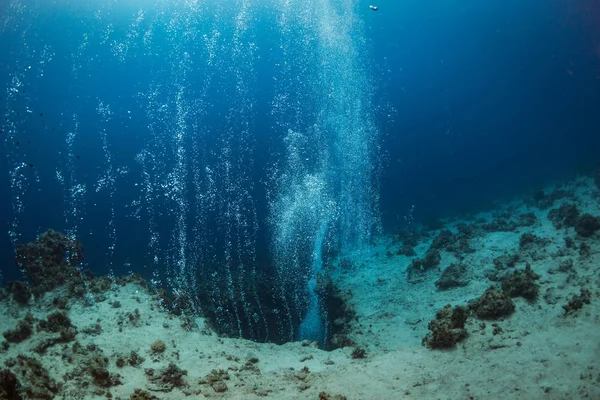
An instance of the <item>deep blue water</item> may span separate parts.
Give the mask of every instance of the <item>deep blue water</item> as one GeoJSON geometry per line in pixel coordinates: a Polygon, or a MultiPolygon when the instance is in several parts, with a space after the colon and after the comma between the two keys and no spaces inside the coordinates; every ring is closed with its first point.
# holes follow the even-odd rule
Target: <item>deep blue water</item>
{"type": "MultiPolygon", "coordinates": [[[[324,138],[333,137],[331,121],[372,124],[377,134],[363,133],[369,153],[352,165],[343,161],[347,143],[360,147],[360,138],[306,145],[306,174],[326,168],[326,180],[341,215],[355,213],[356,203],[343,199],[343,191],[358,192],[344,171],[371,162],[378,185],[358,190],[366,197],[379,194],[380,223],[388,234],[405,224],[407,216],[414,224],[483,209],[497,202],[587,170],[600,161],[600,29],[597,6],[590,2],[542,1],[380,1],[376,13],[364,2],[291,2],[289,26],[283,20],[285,2],[254,3],[244,15],[241,1],[215,7],[200,4],[198,13],[177,12],[178,2],[84,4],[65,0],[53,5],[15,1],[0,5],[0,19],[4,27],[0,35],[0,106],[3,116],[0,198],[0,263],[4,280],[18,278],[10,235],[25,243],[46,229],[73,230],[85,246],[86,265],[98,273],[138,271],[148,277],[184,279],[178,270],[178,249],[184,248],[190,274],[205,277],[229,264],[235,278],[254,268],[271,271],[277,263],[273,240],[279,221],[272,201],[284,198],[286,183],[276,185],[280,176],[294,175],[294,164],[286,164],[288,129],[310,132],[316,121],[323,121],[324,138]],[[362,114],[340,112],[318,94],[330,87],[330,96],[345,106],[353,95],[366,103],[362,114]],[[357,23],[334,43],[328,43],[326,34],[311,31],[351,20],[357,23]],[[356,88],[334,73],[352,72],[368,89],[356,88]],[[328,48],[343,52],[344,40],[356,50],[344,59],[328,53],[328,48]],[[85,193],[77,200],[65,197],[75,184],[85,185],[85,193]],[[274,100],[281,93],[287,94],[287,106],[277,109],[274,100]],[[317,22],[294,22],[298,9],[317,22]],[[215,39],[214,63],[209,63],[208,41],[215,39]],[[236,32],[236,16],[248,18],[245,28],[236,32]],[[66,136],[78,126],[71,148],[66,145],[66,136]],[[18,175],[19,187],[10,175],[21,162],[18,175]],[[185,121],[180,140],[176,135],[178,121],[185,121]],[[182,167],[177,169],[178,149],[184,152],[182,167]],[[347,97],[337,87],[357,92],[347,97]],[[16,203],[23,204],[23,212],[14,212],[16,203]],[[325,158],[333,167],[318,167],[325,158]],[[22,81],[15,95],[15,76],[22,81]],[[65,211],[76,207],[77,218],[65,211]],[[145,172],[153,184],[145,187],[145,172]],[[111,115],[98,111],[108,105],[111,115]]],[[[343,218],[338,216],[327,236],[328,251],[358,232],[345,233],[343,218]]],[[[312,252],[298,239],[301,275],[308,279],[312,252]]],[[[317,218],[304,214],[310,243],[319,243],[317,218]]],[[[292,227],[297,239],[305,234],[297,227],[292,227]]]]}
{"type": "Polygon", "coordinates": [[[540,187],[549,182],[567,177],[598,162],[600,115],[597,111],[600,99],[598,45],[598,21],[584,28],[582,20],[572,16],[582,4],[572,3],[568,6],[559,2],[478,2],[468,2],[422,5],[401,2],[393,12],[377,14],[385,22],[372,27],[374,55],[386,55],[391,72],[386,90],[398,115],[393,122],[384,122],[386,143],[384,147],[389,153],[389,167],[383,172],[382,209],[390,224],[394,213],[402,216],[414,203],[416,217],[420,219],[464,211],[540,187]],[[395,26],[396,37],[392,36],[390,26],[395,26]]]}

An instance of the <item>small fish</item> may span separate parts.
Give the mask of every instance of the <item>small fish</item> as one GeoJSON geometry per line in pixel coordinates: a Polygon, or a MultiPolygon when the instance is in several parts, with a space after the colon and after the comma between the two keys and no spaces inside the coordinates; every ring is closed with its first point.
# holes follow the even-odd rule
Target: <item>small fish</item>
{"type": "Polygon", "coordinates": [[[31,168],[32,168],[35,166],[31,163],[30,163],[27,165],[31,168]]]}
{"type": "Polygon", "coordinates": [[[78,155],[75,157],[78,159],[80,159],[80,156],[78,155]]]}
{"type": "Polygon", "coordinates": [[[374,11],[378,11],[378,7],[373,5],[370,5],[369,8],[374,11]]]}
{"type": "Polygon", "coordinates": [[[42,113],[38,114],[42,117],[45,115],[42,113]]]}
{"type": "Polygon", "coordinates": [[[16,142],[15,143],[16,146],[20,146],[20,142],[18,141],[16,142]]]}

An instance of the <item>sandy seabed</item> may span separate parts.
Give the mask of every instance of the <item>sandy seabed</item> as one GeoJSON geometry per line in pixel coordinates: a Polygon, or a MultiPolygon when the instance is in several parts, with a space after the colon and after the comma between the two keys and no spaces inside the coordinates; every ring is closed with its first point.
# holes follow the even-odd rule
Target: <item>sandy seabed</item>
{"type": "Polygon", "coordinates": [[[350,346],[324,352],[313,343],[299,342],[275,345],[217,336],[202,317],[177,317],[159,307],[159,296],[134,277],[111,282],[96,300],[69,297],[65,287],[58,287],[23,306],[7,295],[0,303],[0,326],[6,340],[0,347],[0,399],[173,399],[192,398],[263,399],[600,399],[600,232],[586,216],[600,216],[600,190],[592,178],[585,177],[499,205],[495,209],[471,216],[442,221],[438,228],[378,238],[365,254],[340,260],[327,272],[356,315],[345,334],[350,346]],[[465,312],[463,321],[439,311],[449,304],[465,312]],[[575,222],[566,214],[578,211],[575,222]],[[517,286],[507,287],[507,280],[517,286]]]}

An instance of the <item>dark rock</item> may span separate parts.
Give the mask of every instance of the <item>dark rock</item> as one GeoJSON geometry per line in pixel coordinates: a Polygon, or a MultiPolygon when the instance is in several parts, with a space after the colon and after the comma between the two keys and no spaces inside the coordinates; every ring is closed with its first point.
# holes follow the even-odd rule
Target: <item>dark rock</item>
{"type": "Polygon", "coordinates": [[[95,384],[103,388],[107,388],[121,384],[119,377],[116,375],[111,375],[107,368],[109,363],[108,358],[101,355],[102,354],[98,354],[88,360],[88,372],[92,379],[95,384]]]}
{"type": "Polygon", "coordinates": [[[38,344],[36,351],[41,354],[48,348],[59,343],[66,343],[71,341],[75,338],[77,331],[71,323],[71,321],[65,312],[58,312],[58,311],[48,315],[47,320],[41,320],[38,325],[38,329],[49,332],[60,333],[59,337],[47,340],[38,344]]]}
{"type": "Polygon", "coordinates": [[[21,281],[14,281],[7,284],[7,289],[17,303],[24,305],[28,304],[30,298],[31,298],[32,294],[30,289],[26,283],[21,281]]]}
{"type": "Polygon", "coordinates": [[[61,389],[61,385],[51,378],[46,370],[38,360],[28,357],[19,354],[16,358],[7,360],[6,363],[8,367],[13,369],[19,376],[19,380],[22,386],[20,390],[21,396],[25,399],[36,399],[51,400],[56,398],[61,389]]]}
{"type": "Polygon", "coordinates": [[[515,267],[516,263],[520,260],[520,256],[517,254],[508,255],[510,254],[505,254],[503,255],[495,258],[493,261],[496,270],[501,271],[506,269],[515,267]]]}
{"type": "Polygon", "coordinates": [[[333,349],[348,347],[351,347],[355,345],[355,343],[348,335],[339,333],[333,335],[330,341],[330,347],[333,349]]]}
{"type": "Polygon", "coordinates": [[[211,386],[215,392],[219,393],[223,393],[227,391],[228,389],[227,384],[223,381],[216,381],[211,384],[211,386]]]}
{"type": "Polygon", "coordinates": [[[528,227],[532,226],[537,222],[537,218],[535,214],[531,212],[529,213],[525,213],[520,215],[519,218],[519,225],[528,227]]]}
{"type": "Polygon", "coordinates": [[[481,229],[476,226],[478,225],[472,224],[459,223],[459,224],[455,225],[459,235],[460,236],[467,238],[471,238],[481,233],[481,229]]]}
{"type": "Polygon", "coordinates": [[[340,395],[335,395],[333,396],[325,392],[320,392],[319,395],[318,400],[346,400],[348,399],[344,396],[340,395]]]}
{"type": "Polygon", "coordinates": [[[454,234],[450,230],[446,229],[440,232],[437,237],[433,240],[431,244],[430,249],[442,250],[450,246],[454,243],[455,239],[454,234]]]}
{"type": "Polygon", "coordinates": [[[456,287],[466,286],[469,282],[467,275],[467,269],[466,265],[462,264],[452,264],[444,270],[439,280],[434,283],[440,290],[444,290],[456,287]]]}
{"type": "Polygon", "coordinates": [[[397,232],[394,236],[394,240],[397,241],[402,242],[402,244],[408,246],[413,247],[417,246],[421,238],[421,234],[414,230],[404,229],[397,232]]]}
{"type": "Polygon", "coordinates": [[[577,205],[573,204],[562,204],[559,208],[551,210],[548,214],[548,219],[552,222],[556,229],[560,229],[564,227],[574,227],[576,223],[580,213],[577,205]]]}
{"type": "Polygon", "coordinates": [[[130,395],[130,400],[159,400],[159,398],[153,395],[149,392],[141,389],[135,389],[133,394],[130,395]]]}
{"type": "Polygon", "coordinates": [[[510,221],[504,218],[498,218],[493,221],[482,226],[485,231],[490,232],[512,232],[518,228],[518,224],[514,221],[510,221]]]}
{"type": "Polygon", "coordinates": [[[581,243],[579,247],[579,253],[582,258],[586,258],[590,257],[591,253],[591,247],[586,243],[581,243]]]}
{"type": "Polygon", "coordinates": [[[425,255],[422,259],[414,259],[411,263],[407,270],[407,280],[411,283],[416,283],[419,276],[423,275],[427,271],[439,265],[441,261],[441,255],[438,249],[429,249],[425,255]]]}
{"type": "Polygon", "coordinates": [[[16,254],[15,261],[30,282],[33,293],[37,295],[44,293],[57,287],[79,276],[77,268],[80,265],[83,258],[82,254],[83,248],[80,242],[69,238],[58,232],[49,230],[44,233],[34,242],[26,244],[18,244],[16,247],[16,254]]]}
{"type": "Polygon", "coordinates": [[[568,259],[561,261],[559,266],[558,271],[563,272],[568,272],[572,271],[574,264],[573,260],[571,259],[568,259]]]}
{"type": "Polygon", "coordinates": [[[351,358],[354,359],[361,359],[366,358],[366,350],[362,349],[364,348],[357,347],[352,351],[351,356],[351,358]]]}
{"type": "Polygon", "coordinates": [[[58,311],[48,315],[46,320],[41,320],[38,325],[40,330],[44,330],[50,332],[59,332],[64,329],[67,329],[73,327],[70,319],[66,313],[58,311]]]}
{"type": "Polygon", "coordinates": [[[542,190],[536,191],[532,196],[531,203],[540,209],[544,210],[550,208],[558,200],[562,199],[566,197],[573,197],[572,193],[561,189],[557,189],[547,194],[542,190]]]}
{"type": "Polygon", "coordinates": [[[416,255],[416,253],[413,247],[405,243],[403,243],[396,253],[399,255],[403,255],[409,257],[417,256],[416,255]]]}
{"type": "Polygon", "coordinates": [[[174,363],[170,363],[168,367],[160,372],[159,374],[154,376],[150,378],[150,381],[159,387],[162,391],[171,391],[173,388],[187,386],[183,378],[187,373],[187,372],[180,369],[174,363]]]}
{"type": "Polygon", "coordinates": [[[140,356],[137,352],[132,350],[130,354],[130,356],[128,360],[129,365],[133,367],[138,367],[143,363],[144,359],[144,358],[140,356]]]}
{"type": "Polygon", "coordinates": [[[581,289],[580,294],[578,295],[573,295],[566,305],[562,306],[565,311],[565,315],[571,314],[578,310],[582,308],[584,304],[591,304],[591,292],[586,289],[581,289]]]}
{"type": "Polygon", "coordinates": [[[16,328],[12,330],[8,330],[3,333],[4,338],[11,343],[19,343],[27,339],[32,336],[33,330],[33,324],[34,320],[32,314],[28,313],[23,320],[19,321],[16,328]]]}
{"type": "Polygon", "coordinates": [[[503,291],[511,297],[523,297],[531,300],[536,298],[539,291],[539,286],[534,282],[541,277],[532,270],[529,264],[527,264],[526,269],[515,271],[504,280],[502,284],[503,291]]]}
{"type": "Polygon", "coordinates": [[[428,327],[431,332],[426,335],[422,342],[426,346],[433,349],[442,348],[452,348],[459,342],[463,340],[467,337],[467,332],[464,327],[468,314],[468,310],[464,307],[447,305],[436,313],[436,318],[429,323],[428,327]]]}
{"type": "Polygon", "coordinates": [[[492,324],[493,329],[492,333],[494,336],[499,334],[503,333],[503,329],[497,324],[493,323],[495,324],[492,324]]]}
{"type": "Polygon", "coordinates": [[[523,234],[522,234],[519,241],[519,245],[521,248],[526,247],[534,243],[535,243],[538,238],[537,236],[531,233],[525,233],[523,234]]]}
{"type": "Polygon", "coordinates": [[[206,377],[199,380],[199,384],[207,384],[211,386],[215,392],[220,393],[224,392],[228,389],[225,381],[231,379],[225,370],[220,369],[220,370],[213,369],[206,377]]]}
{"type": "Polygon", "coordinates": [[[576,249],[577,247],[575,242],[573,238],[569,237],[566,237],[564,238],[565,246],[567,249],[576,249]]]}
{"type": "Polygon", "coordinates": [[[519,245],[521,250],[531,250],[536,247],[543,247],[547,246],[550,242],[550,240],[546,238],[541,238],[535,234],[529,233],[525,233],[520,236],[519,245]]]}
{"type": "Polygon", "coordinates": [[[440,232],[437,237],[433,240],[429,250],[434,250],[441,251],[443,250],[454,253],[459,257],[464,253],[473,253],[475,250],[470,247],[469,240],[474,230],[465,228],[463,223],[462,231],[457,234],[453,234],[450,230],[445,229],[440,232]]]}
{"type": "Polygon", "coordinates": [[[105,276],[101,276],[103,277],[93,277],[88,284],[88,287],[91,293],[98,294],[104,293],[105,292],[110,289],[110,288],[112,284],[111,280],[107,277],[105,276]]]}
{"type": "Polygon", "coordinates": [[[64,310],[68,309],[68,298],[66,297],[55,297],[52,302],[53,306],[59,309],[64,310]]]}
{"type": "Polygon", "coordinates": [[[327,331],[328,335],[326,342],[331,350],[341,347],[346,347],[351,340],[346,336],[350,331],[351,323],[356,317],[356,313],[350,302],[351,293],[348,291],[343,291],[335,285],[329,276],[322,274],[317,277],[317,283],[316,292],[320,300],[320,302],[327,311],[328,315],[327,324],[327,331]]]}
{"type": "Polygon", "coordinates": [[[125,359],[121,357],[117,357],[116,362],[115,360],[115,365],[119,368],[123,368],[126,364],[126,363],[125,359]]]}
{"type": "Polygon", "coordinates": [[[483,319],[495,319],[510,315],[515,309],[514,303],[510,297],[496,286],[491,286],[477,299],[470,302],[469,306],[476,316],[483,319]]]}
{"type": "Polygon", "coordinates": [[[417,259],[413,260],[409,268],[418,271],[426,271],[431,269],[439,265],[441,261],[441,255],[439,251],[435,249],[431,249],[426,252],[425,256],[421,259],[417,259]]]}
{"type": "Polygon", "coordinates": [[[583,237],[590,237],[600,229],[600,217],[593,216],[589,214],[582,214],[577,220],[575,224],[575,230],[577,234],[583,237]]]}
{"type": "Polygon", "coordinates": [[[5,400],[21,400],[22,398],[19,392],[21,386],[15,374],[14,374],[8,370],[2,369],[0,372],[0,399],[5,400]]]}

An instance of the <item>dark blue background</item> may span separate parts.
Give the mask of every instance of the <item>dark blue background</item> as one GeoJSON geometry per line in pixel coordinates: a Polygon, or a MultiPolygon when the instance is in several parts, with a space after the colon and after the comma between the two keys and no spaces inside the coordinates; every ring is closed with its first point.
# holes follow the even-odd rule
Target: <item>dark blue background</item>
{"type": "Polygon", "coordinates": [[[492,201],[502,199],[537,188],[554,180],[568,178],[599,162],[600,130],[600,67],[598,5],[588,2],[503,1],[417,2],[386,2],[379,13],[372,13],[367,22],[376,62],[392,72],[382,88],[388,97],[379,99],[383,105],[389,100],[397,114],[392,121],[381,120],[388,160],[382,179],[382,207],[385,227],[392,228],[415,205],[414,216],[421,221],[458,212],[472,211],[490,205],[492,201]]]}
{"type": "MultiPolygon", "coordinates": [[[[587,2],[509,1],[383,1],[377,13],[364,6],[365,52],[363,62],[374,83],[374,116],[381,133],[381,206],[384,228],[389,232],[399,227],[412,205],[417,222],[483,208],[495,201],[537,188],[558,179],[568,178],[597,164],[600,141],[600,92],[597,7],[587,2]]],[[[80,24],[62,14],[48,14],[38,28],[44,35],[38,43],[51,42],[57,55],[44,74],[57,76],[38,87],[27,87],[28,97],[45,99],[23,125],[16,157],[35,166],[28,174],[40,174],[40,184],[26,194],[27,211],[20,222],[21,235],[26,242],[47,228],[64,229],[63,196],[53,174],[64,161],[64,133],[72,129],[64,110],[77,110],[77,103],[98,97],[127,109],[127,102],[151,81],[150,71],[161,66],[161,62],[141,55],[138,68],[121,70],[107,48],[99,49],[84,70],[97,78],[70,83],[60,79],[61,70],[70,69],[69,48],[60,49],[61,37],[48,37],[48,26],[58,24],[74,38],[82,34],[80,24]],[[89,93],[90,98],[80,99],[74,94],[89,93]]],[[[93,184],[102,173],[103,156],[98,135],[85,132],[97,132],[97,115],[92,108],[78,110],[83,140],[76,142],[77,174],[92,183],[88,188],[85,223],[80,228],[88,264],[99,272],[106,272],[107,231],[103,228],[109,205],[105,193],[94,193],[93,184]]],[[[277,40],[273,31],[254,26],[262,58],[257,63],[258,91],[254,93],[258,106],[255,110],[256,160],[252,175],[256,182],[266,179],[268,169],[279,153],[270,106],[274,70],[270,63],[277,40]]],[[[115,166],[129,165],[132,179],[139,176],[139,165],[132,161],[139,150],[138,139],[146,133],[143,115],[133,115],[131,120],[109,122],[111,149],[115,166]]],[[[118,208],[115,265],[131,262],[135,269],[147,263],[145,225],[125,218],[129,210],[118,208]]],[[[6,32],[0,42],[0,81],[4,88],[19,56],[20,37],[6,32]]],[[[263,186],[256,184],[256,206],[261,225],[259,236],[259,261],[268,265],[267,209],[263,186]]],[[[7,228],[12,218],[7,158],[1,157],[0,224],[7,228]]],[[[4,233],[0,237],[0,266],[6,279],[16,277],[9,238],[4,233]]],[[[140,193],[126,178],[117,182],[118,203],[126,204],[140,193]]],[[[223,116],[216,111],[210,122],[217,129],[223,116]]],[[[222,100],[217,92],[210,93],[216,109],[222,100]]],[[[15,144],[5,140],[4,151],[15,144]]]]}

